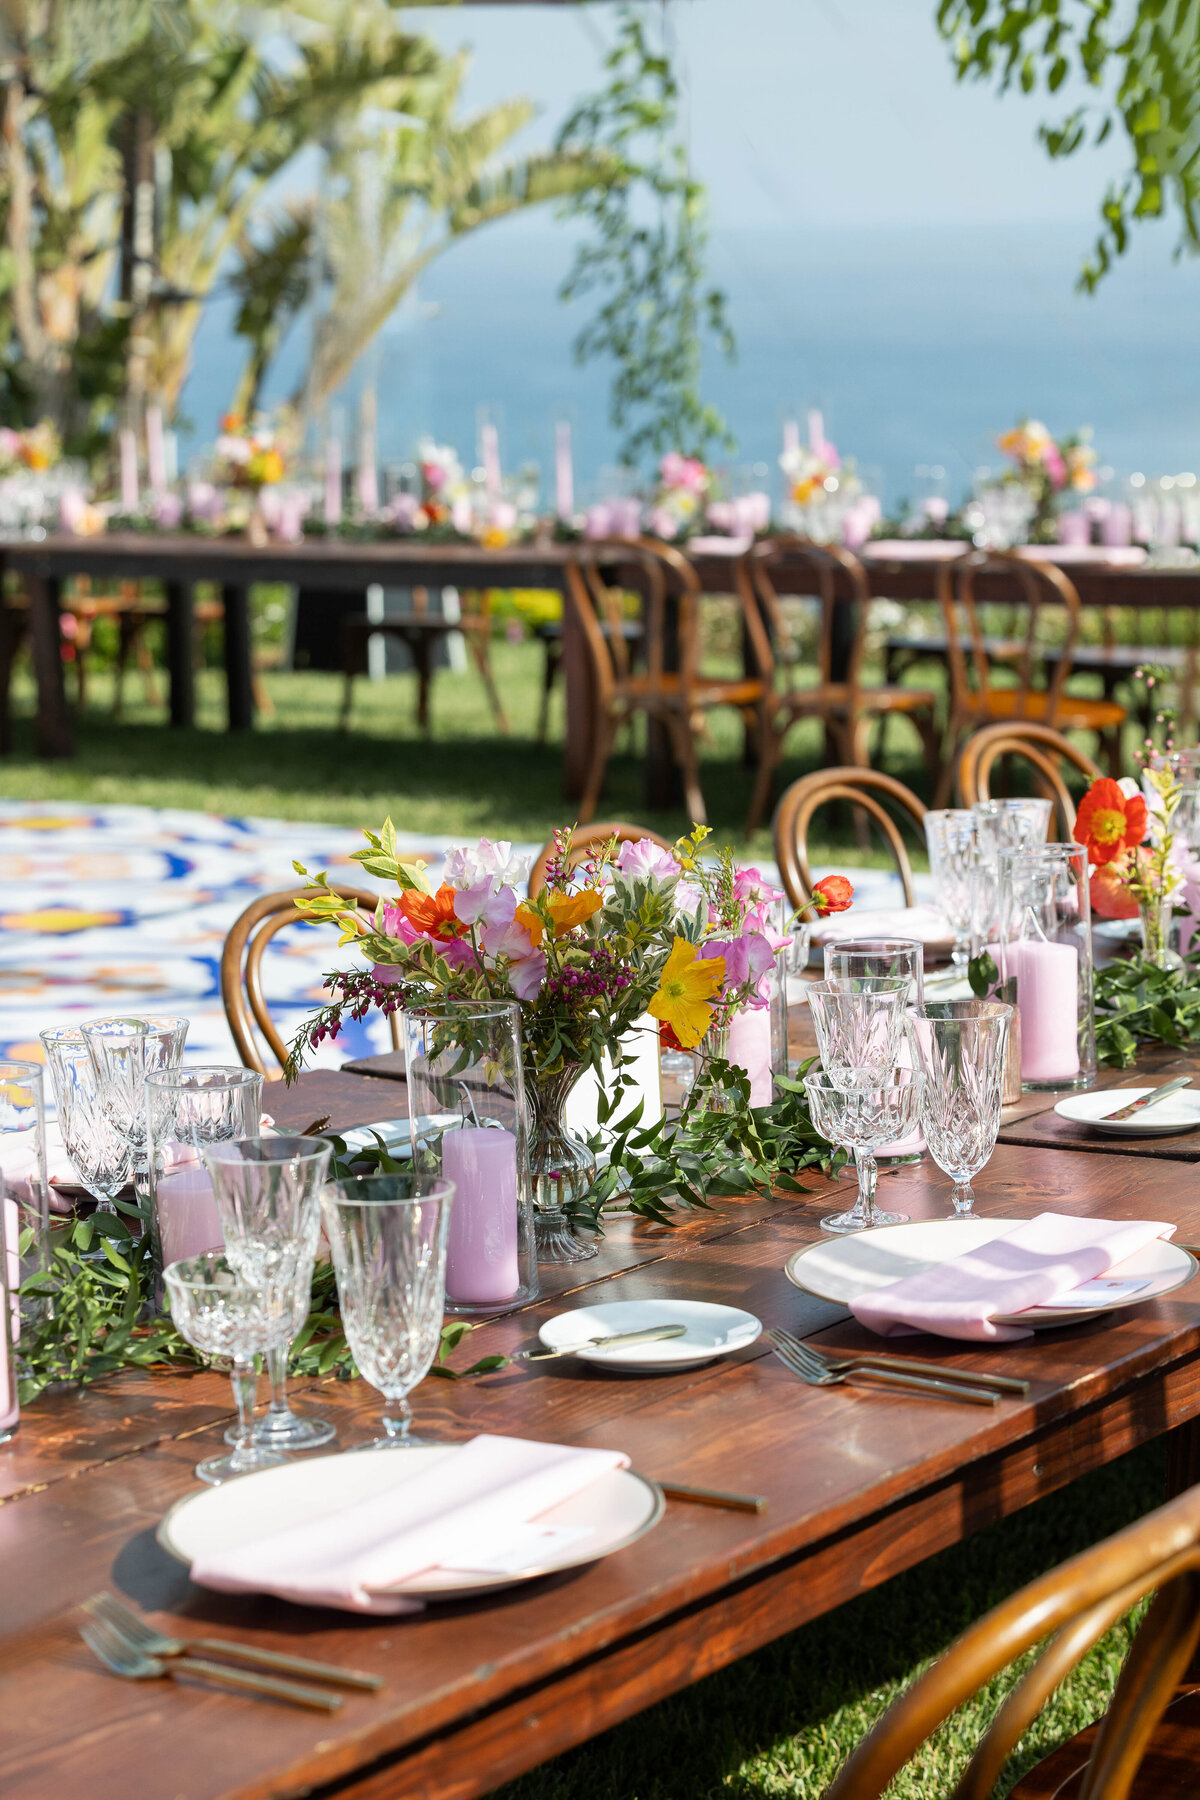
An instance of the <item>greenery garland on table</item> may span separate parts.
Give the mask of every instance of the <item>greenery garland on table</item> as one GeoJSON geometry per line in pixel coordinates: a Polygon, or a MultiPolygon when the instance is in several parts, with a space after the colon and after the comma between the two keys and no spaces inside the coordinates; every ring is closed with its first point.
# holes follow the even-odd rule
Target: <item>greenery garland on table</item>
{"type": "Polygon", "coordinates": [[[1200,1041],[1200,951],[1189,952],[1182,968],[1163,968],[1139,955],[1114,963],[1096,974],[1095,986],[1095,1019],[1098,1062],[1107,1067],[1124,1068],[1132,1066],[1141,1045],[1160,1042],[1179,1049],[1200,1041]]]}

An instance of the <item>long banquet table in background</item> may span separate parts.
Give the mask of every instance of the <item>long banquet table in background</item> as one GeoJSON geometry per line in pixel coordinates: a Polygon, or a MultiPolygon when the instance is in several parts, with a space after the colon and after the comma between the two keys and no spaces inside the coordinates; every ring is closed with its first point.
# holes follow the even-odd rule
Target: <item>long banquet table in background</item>
{"type": "MultiPolygon", "coordinates": [[[[1200,1286],[1110,1319],[997,1347],[922,1341],[922,1356],[1029,1378],[1030,1396],[987,1410],[849,1389],[808,1389],[783,1369],[761,1341],[724,1361],[669,1377],[621,1377],[567,1364],[511,1369],[460,1384],[429,1377],[414,1397],[419,1430],[453,1441],[487,1430],[624,1450],[643,1474],[764,1495],[767,1509],[757,1516],[671,1502],[657,1530],[604,1562],[478,1603],[431,1607],[424,1615],[380,1621],[202,1592],[156,1543],[153,1530],[230,1420],[227,1382],[218,1374],[125,1374],[84,1392],[47,1396],[26,1412],[18,1439],[1,1451],[0,1786],[7,1800],[57,1800],[61,1794],[140,1800],[263,1800],[312,1792],[354,1800],[469,1800],[1156,1436],[1165,1435],[1171,1492],[1200,1480],[1200,1286]],[[119,1681],[99,1667],[77,1638],[78,1602],[104,1587],[187,1633],[207,1630],[379,1672],[386,1685],[327,1720],[187,1686],[119,1681]]],[[[791,1287],[782,1270],[790,1252],[817,1239],[830,1188],[816,1176],[810,1193],[726,1201],[672,1229],[614,1219],[595,1262],[543,1271],[547,1290],[535,1304],[482,1326],[455,1360],[526,1346],[549,1313],[593,1300],[675,1295],[723,1300],[829,1345],[866,1343],[862,1329],[791,1287]]],[[[1177,1242],[1200,1240],[1200,1171],[1190,1159],[1117,1155],[1100,1140],[1086,1151],[1002,1143],[976,1186],[981,1213],[1031,1215],[1043,1209],[1177,1221],[1177,1242]]],[[[389,1057],[271,1090],[272,1116],[293,1130],[326,1115],[334,1128],[405,1114],[405,1090],[389,1057]]],[[[312,1386],[304,1399],[336,1418],[343,1447],[374,1433],[379,1398],[360,1382],[312,1386]]],[[[919,1218],[946,1214],[949,1183],[928,1161],[884,1175],[888,1204],[919,1218]]],[[[1018,1125],[1049,1111],[1054,1095],[1027,1095],[1006,1117],[1018,1125]]]]}
{"type": "MultiPolygon", "coordinates": [[[[36,736],[39,755],[70,756],[74,733],[63,682],[58,615],[61,583],[72,575],[162,581],[167,597],[167,652],[171,723],[186,727],[194,721],[192,590],[200,581],[220,583],[225,605],[225,664],[230,728],[245,729],[254,723],[249,587],[262,582],[336,589],[363,596],[372,584],[480,589],[517,586],[562,589],[571,545],[547,541],[496,549],[404,539],[376,543],[320,540],[258,548],[241,539],[115,534],[92,538],[60,536],[0,543],[0,579],[6,569],[20,575],[28,591],[32,650],[38,691],[36,736]]],[[[1073,560],[1066,566],[1085,606],[1151,609],[1200,607],[1200,568],[1169,569],[1073,560]]],[[[594,704],[583,641],[568,607],[564,619],[564,669],[568,705],[563,785],[569,798],[581,792],[594,704]]],[[[946,553],[910,545],[902,559],[866,548],[862,556],[874,597],[926,602],[933,596],[946,553]]],[[[705,591],[729,592],[741,544],[705,538],[689,551],[705,591]]],[[[1006,598],[1005,585],[981,586],[981,598],[1006,598]]],[[[648,780],[661,785],[662,771],[649,768],[648,780]]]]}

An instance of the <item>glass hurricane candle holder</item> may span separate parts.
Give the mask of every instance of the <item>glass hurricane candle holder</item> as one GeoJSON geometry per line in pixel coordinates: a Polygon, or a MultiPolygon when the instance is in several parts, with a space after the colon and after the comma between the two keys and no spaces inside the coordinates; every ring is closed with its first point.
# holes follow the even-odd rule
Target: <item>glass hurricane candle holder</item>
{"type": "Polygon", "coordinates": [[[970,871],[977,861],[978,843],[973,812],[965,809],[930,810],[925,814],[924,825],[936,903],[950,925],[954,939],[952,959],[955,966],[964,971],[969,955],[970,921],[971,915],[969,881],[970,871]]]}
{"type": "Polygon", "coordinates": [[[852,1152],[858,1177],[858,1195],[853,1208],[821,1219],[822,1228],[833,1233],[845,1233],[905,1222],[908,1215],[878,1210],[874,1204],[878,1170],[875,1152],[884,1145],[910,1136],[918,1116],[923,1077],[909,1070],[897,1070],[893,1079],[879,1086],[859,1088],[848,1092],[836,1087],[824,1073],[817,1071],[804,1078],[813,1122],[824,1137],[852,1152]]]}
{"type": "MultiPolygon", "coordinates": [[[[44,1088],[44,1070],[39,1063],[0,1059],[0,1192],[5,1210],[10,1289],[14,1292],[28,1279],[46,1274],[50,1267],[49,1191],[47,1169],[44,1088]]],[[[19,1300],[20,1318],[30,1325],[45,1318],[48,1302],[44,1296],[29,1294],[19,1300]]]]}
{"type": "Polygon", "coordinates": [[[1017,1003],[1020,1014],[1022,1083],[1029,1090],[1087,1089],[1095,1081],[1096,1061],[1093,992],[1093,956],[1087,851],[1076,844],[1056,843],[1000,853],[1000,941],[997,962],[1002,979],[1015,977],[1017,1003]]]}
{"type": "MultiPolygon", "coordinates": [[[[513,1002],[449,1003],[402,1015],[414,1166],[424,1175],[441,1174],[454,1185],[455,1199],[450,1221],[446,1263],[446,1301],[448,1312],[483,1315],[526,1302],[538,1293],[537,1254],[520,1010],[513,1002]]],[[[550,1236],[563,1233],[581,1251],[564,1216],[538,1220],[550,1236]]]]}

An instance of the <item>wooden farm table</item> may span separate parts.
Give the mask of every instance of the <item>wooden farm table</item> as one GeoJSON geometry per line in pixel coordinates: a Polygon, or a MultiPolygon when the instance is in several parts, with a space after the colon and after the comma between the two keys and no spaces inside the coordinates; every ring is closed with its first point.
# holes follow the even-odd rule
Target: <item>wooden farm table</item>
{"type": "MultiPolygon", "coordinates": [[[[510,1370],[461,1384],[429,1378],[416,1394],[417,1427],[435,1438],[464,1439],[481,1430],[623,1449],[644,1474],[763,1494],[767,1510],[755,1516],[672,1503],[655,1532],[597,1565],[478,1604],[435,1607],[416,1617],[375,1620],[199,1591],[156,1544],[153,1530],[231,1418],[227,1383],[215,1374],[119,1376],[85,1393],[47,1397],[26,1412],[18,1439],[0,1453],[0,1792],[8,1799],[258,1800],[311,1793],[353,1800],[469,1800],[1156,1435],[1166,1434],[1172,1491],[1200,1478],[1200,1291],[1191,1288],[1112,1320],[993,1349],[922,1343],[925,1356],[1029,1377],[1031,1395],[992,1410],[799,1384],[759,1343],[707,1368],[653,1379],[617,1377],[566,1363],[510,1370]],[[332,1720],[182,1685],[122,1682],[99,1668],[77,1637],[79,1601],[108,1587],[172,1629],[210,1631],[378,1671],[386,1680],[379,1695],[353,1695],[332,1720]]],[[[811,1194],[726,1202],[671,1229],[614,1220],[596,1261],[554,1271],[539,1302],[480,1328],[457,1360],[528,1344],[549,1313],[594,1297],[703,1296],[748,1306],[763,1320],[843,1345],[867,1341],[858,1327],[792,1289],[781,1271],[788,1254],[818,1237],[817,1220],[836,1198],[818,1179],[811,1194]]],[[[1200,1238],[1200,1171],[1186,1163],[1001,1145],[976,1185],[981,1212],[1031,1214],[1048,1205],[1077,1213],[1173,1218],[1182,1242],[1200,1238]]],[[[393,1079],[316,1073],[270,1095],[273,1116],[294,1129],[326,1114],[344,1126],[396,1112],[404,1091],[393,1079]]],[[[326,1384],[303,1399],[337,1419],[343,1446],[374,1432],[379,1397],[360,1382],[326,1384]]],[[[928,1163],[885,1175],[886,1203],[918,1218],[947,1212],[948,1181],[928,1163]]]]}

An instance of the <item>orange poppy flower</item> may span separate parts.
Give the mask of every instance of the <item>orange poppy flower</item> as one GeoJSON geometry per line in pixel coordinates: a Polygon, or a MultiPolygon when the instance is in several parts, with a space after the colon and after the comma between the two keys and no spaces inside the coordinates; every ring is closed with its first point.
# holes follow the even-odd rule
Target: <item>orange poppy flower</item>
{"type": "Polygon", "coordinates": [[[399,909],[415,929],[437,941],[447,941],[465,935],[467,928],[456,916],[454,910],[456,891],[449,883],[443,883],[434,895],[408,890],[401,893],[397,903],[399,909]]]}
{"type": "Polygon", "coordinates": [[[812,900],[820,917],[848,910],[852,907],[854,890],[852,884],[843,876],[831,875],[814,884],[812,900]]]}
{"type": "Polygon", "coordinates": [[[1111,862],[1144,840],[1147,824],[1147,804],[1141,793],[1128,798],[1114,779],[1103,777],[1093,782],[1082,800],[1076,816],[1075,839],[1087,849],[1090,864],[1099,865],[1111,862]]]}

